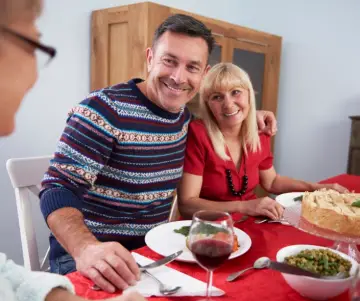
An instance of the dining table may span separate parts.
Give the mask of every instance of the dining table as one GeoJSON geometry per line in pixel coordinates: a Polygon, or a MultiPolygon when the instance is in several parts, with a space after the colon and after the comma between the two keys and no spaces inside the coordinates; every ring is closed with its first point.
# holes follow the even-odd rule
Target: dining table
{"type": "MultiPolygon", "coordinates": [[[[250,271],[245,275],[232,282],[227,282],[226,278],[229,274],[249,267],[253,265],[254,261],[260,257],[266,256],[275,261],[278,250],[289,245],[306,244],[330,247],[333,245],[333,241],[304,232],[292,226],[275,223],[268,223],[258,224],[254,223],[254,218],[250,217],[246,221],[236,224],[237,227],[248,234],[251,238],[252,242],[251,248],[244,254],[236,258],[229,260],[214,272],[213,285],[225,292],[222,296],[211,298],[215,301],[250,300],[298,301],[303,300],[309,300],[298,293],[289,286],[285,281],[280,272],[268,269],[256,270],[250,271]]],[[[104,291],[96,291],[91,289],[93,282],[83,276],[78,271],[67,275],[73,284],[77,295],[93,300],[109,298],[117,296],[122,292],[117,292],[112,294],[104,291]]],[[[168,264],[168,267],[190,275],[199,280],[206,282],[206,271],[195,263],[190,263],[174,261],[168,264]]],[[[348,190],[360,193],[360,176],[345,174],[341,174],[322,181],[320,183],[337,183],[347,188],[348,190]]],[[[203,299],[205,297],[191,297],[187,296],[181,297],[160,296],[147,298],[151,301],[168,301],[172,300],[183,301],[185,300],[192,301],[203,299]]],[[[160,260],[162,256],[154,252],[146,246],[133,251],[139,254],[154,260],[160,260]]],[[[332,301],[349,300],[349,293],[347,291],[342,294],[330,300],[332,301]]]]}

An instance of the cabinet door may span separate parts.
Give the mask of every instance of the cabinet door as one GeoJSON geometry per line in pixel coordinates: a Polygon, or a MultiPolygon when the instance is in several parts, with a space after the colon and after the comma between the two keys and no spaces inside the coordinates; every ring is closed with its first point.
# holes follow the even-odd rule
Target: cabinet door
{"type": "MultiPolygon", "coordinates": [[[[209,66],[213,66],[223,61],[225,61],[227,54],[227,42],[225,38],[224,37],[214,36],[216,44],[215,45],[211,54],[209,58],[209,66]]],[[[197,93],[194,97],[187,105],[187,106],[194,116],[196,117],[199,115],[198,112],[199,93],[197,93]]]]}
{"type": "Polygon", "coordinates": [[[348,172],[349,174],[358,175],[360,176],[360,149],[357,149],[355,148],[350,150],[349,162],[348,165],[348,172]]]}
{"type": "Polygon", "coordinates": [[[218,36],[214,35],[215,41],[216,43],[211,54],[209,58],[209,66],[213,66],[218,63],[223,62],[228,60],[228,43],[226,38],[221,36],[218,36]]]}
{"type": "Polygon", "coordinates": [[[147,74],[146,65],[146,48],[151,46],[153,35],[159,24],[170,15],[170,9],[171,8],[148,2],[129,5],[94,11],[92,15],[91,50],[91,90],[98,89],[123,82],[135,77],[146,78],[147,74]]]}
{"type": "Polygon", "coordinates": [[[270,110],[276,115],[279,74],[279,53],[273,50],[274,46],[270,44],[262,43],[254,41],[244,40],[231,38],[229,44],[231,55],[231,61],[246,71],[249,75],[255,91],[257,109],[270,110]]]}

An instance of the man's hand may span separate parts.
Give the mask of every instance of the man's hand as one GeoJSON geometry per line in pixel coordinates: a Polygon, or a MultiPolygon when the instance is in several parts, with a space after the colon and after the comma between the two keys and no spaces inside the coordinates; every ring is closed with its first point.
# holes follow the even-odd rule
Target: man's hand
{"type": "Polygon", "coordinates": [[[140,279],[140,271],[134,259],[128,250],[126,249],[120,244],[116,242],[97,242],[88,245],[80,252],[78,256],[74,256],[77,270],[83,275],[91,280],[103,290],[112,293],[119,289],[124,290],[130,285],[135,285],[136,281],[140,279]]]}
{"type": "Polygon", "coordinates": [[[260,132],[266,133],[268,135],[273,136],[276,134],[277,130],[277,122],[275,116],[273,112],[269,111],[258,110],[256,113],[257,123],[259,131],[260,132]]]}

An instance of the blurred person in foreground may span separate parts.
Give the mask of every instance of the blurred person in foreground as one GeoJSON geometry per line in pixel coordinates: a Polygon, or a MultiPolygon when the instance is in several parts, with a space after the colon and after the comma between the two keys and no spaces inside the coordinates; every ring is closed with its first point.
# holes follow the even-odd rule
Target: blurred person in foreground
{"type": "MultiPolygon", "coordinates": [[[[15,125],[15,115],[23,98],[37,80],[37,56],[35,52],[39,51],[50,58],[54,57],[56,52],[54,48],[43,45],[40,41],[40,34],[36,26],[35,21],[42,11],[42,0],[0,0],[0,136],[7,136],[13,132],[15,125]]],[[[73,286],[69,280],[63,276],[42,272],[32,272],[8,259],[5,254],[0,253],[0,300],[11,301],[83,301],[84,299],[75,295],[73,286]]],[[[110,299],[114,301],[145,301],[143,297],[136,293],[130,294],[110,299]]]]}

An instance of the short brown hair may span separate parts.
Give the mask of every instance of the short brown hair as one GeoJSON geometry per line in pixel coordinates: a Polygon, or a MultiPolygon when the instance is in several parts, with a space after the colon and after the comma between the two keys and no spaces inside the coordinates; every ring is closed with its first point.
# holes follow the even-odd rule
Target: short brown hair
{"type": "Polygon", "coordinates": [[[7,25],[21,20],[24,18],[32,18],[34,19],[39,16],[42,10],[43,2],[42,0],[0,0],[0,25],[7,25]]]}
{"type": "Polygon", "coordinates": [[[156,30],[153,39],[153,48],[155,45],[159,38],[167,31],[178,33],[186,35],[193,37],[199,37],[205,40],[207,44],[208,48],[208,54],[210,55],[214,46],[215,41],[211,33],[211,30],[206,27],[202,22],[190,16],[182,14],[176,14],[167,18],[156,30]]]}

